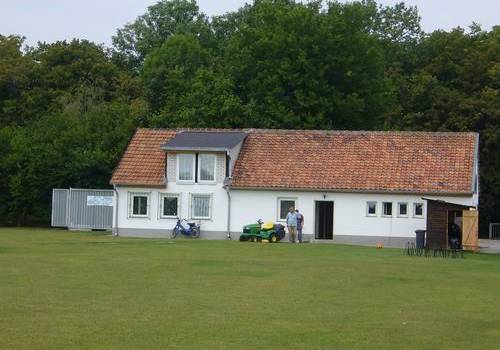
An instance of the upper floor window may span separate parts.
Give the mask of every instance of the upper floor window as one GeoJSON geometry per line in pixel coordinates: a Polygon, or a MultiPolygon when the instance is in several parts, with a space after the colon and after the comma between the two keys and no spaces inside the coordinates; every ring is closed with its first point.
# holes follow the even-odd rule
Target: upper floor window
{"type": "Polygon", "coordinates": [[[178,163],[178,173],[177,175],[178,181],[185,182],[195,182],[195,154],[183,154],[181,153],[177,155],[178,163]]]}
{"type": "Polygon", "coordinates": [[[199,182],[215,182],[216,162],[216,156],[213,154],[198,154],[198,176],[199,182]]]}

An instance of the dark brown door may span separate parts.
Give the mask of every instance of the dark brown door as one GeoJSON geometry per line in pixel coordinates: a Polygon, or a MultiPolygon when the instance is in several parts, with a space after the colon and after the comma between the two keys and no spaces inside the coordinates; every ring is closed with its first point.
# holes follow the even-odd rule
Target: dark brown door
{"type": "Polygon", "coordinates": [[[315,216],[316,222],[315,239],[326,239],[330,240],[333,239],[333,224],[334,206],[334,202],[330,201],[317,201],[316,204],[315,216]]]}

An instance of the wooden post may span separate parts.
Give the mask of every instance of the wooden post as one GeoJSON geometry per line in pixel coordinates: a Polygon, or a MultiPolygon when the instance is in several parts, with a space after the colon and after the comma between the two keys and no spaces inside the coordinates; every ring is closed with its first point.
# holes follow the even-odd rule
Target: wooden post
{"type": "Polygon", "coordinates": [[[462,245],[464,250],[468,250],[476,252],[478,249],[478,212],[475,210],[463,210],[462,235],[462,245]]]}

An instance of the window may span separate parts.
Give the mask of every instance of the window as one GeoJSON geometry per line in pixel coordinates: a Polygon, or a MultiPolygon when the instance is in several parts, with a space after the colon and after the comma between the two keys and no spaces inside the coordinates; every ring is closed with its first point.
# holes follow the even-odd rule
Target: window
{"type": "Polygon", "coordinates": [[[163,218],[173,218],[178,217],[179,213],[179,195],[175,194],[170,194],[162,193],[164,194],[160,194],[160,217],[163,218]]]}
{"type": "Polygon", "coordinates": [[[391,217],[392,215],[392,202],[383,202],[383,216],[391,217]]]}
{"type": "Polygon", "coordinates": [[[129,193],[129,217],[149,217],[149,193],[129,193]]]}
{"type": "Polygon", "coordinates": [[[178,154],[177,157],[178,161],[177,166],[178,164],[178,181],[183,182],[194,182],[195,164],[195,158],[194,154],[178,154]]]}
{"type": "Polygon", "coordinates": [[[414,217],[423,217],[423,203],[414,203],[414,217]]]}
{"type": "Polygon", "coordinates": [[[282,221],[286,220],[286,217],[289,211],[290,206],[291,207],[296,208],[296,199],[290,198],[279,198],[278,201],[278,209],[279,215],[278,219],[282,221]]]}
{"type": "Polygon", "coordinates": [[[377,214],[377,202],[373,201],[369,201],[371,202],[367,202],[367,210],[366,215],[369,216],[376,216],[377,214]]]}
{"type": "Polygon", "coordinates": [[[191,218],[196,219],[211,219],[211,208],[212,196],[209,194],[191,194],[191,218]]]}
{"type": "Polygon", "coordinates": [[[408,203],[403,202],[399,202],[398,205],[398,216],[401,217],[408,217],[408,203]]]}
{"type": "Polygon", "coordinates": [[[198,159],[198,176],[199,182],[214,182],[215,180],[216,158],[216,156],[212,154],[199,154],[198,159]]]}

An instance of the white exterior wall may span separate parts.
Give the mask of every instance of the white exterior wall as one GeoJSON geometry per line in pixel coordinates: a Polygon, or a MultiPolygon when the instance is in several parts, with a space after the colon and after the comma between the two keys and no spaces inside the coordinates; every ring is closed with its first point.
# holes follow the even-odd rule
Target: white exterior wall
{"type": "MultiPolygon", "coordinates": [[[[359,193],[299,192],[287,191],[266,191],[232,190],[231,195],[232,201],[231,208],[231,232],[240,232],[243,225],[254,222],[260,219],[267,221],[278,221],[278,198],[296,198],[298,208],[304,216],[304,222],[303,234],[315,235],[315,201],[334,201],[334,215],[333,232],[334,236],[339,235],[366,236],[401,237],[415,237],[415,229],[426,229],[426,201],[421,199],[423,195],[359,193]],[[382,202],[393,202],[393,217],[382,217],[382,202]],[[424,204],[424,214],[422,218],[413,218],[413,204],[416,202],[424,204]],[[398,202],[408,202],[409,217],[398,217],[398,202]],[[367,201],[377,201],[377,217],[367,216],[367,201]]],[[[435,199],[440,199],[455,203],[467,205],[473,205],[473,197],[424,196],[435,199]]]]}
{"type": "Polygon", "coordinates": [[[176,224],[176,218],[161,218],[160,195],[165,193],[179,195],[178,216],[200,224],[202,232],[211,233],[219,231],[224,238],[227,231],[227,194],[223,186],[225,175],[225,153],[217,154],[216,163],[216,182],[212,184],[203,184],[195,183],[185,184],[176,182],[176,153],[167,155],[167,185],[163,187],[142,187],[116,186],[117,198],[114,208],[113,225],[115,234],[148,237],[168,237],[170,231],[176,224]],[[191,194],[212,194],[211,219],[191,219],[190,202],[191,194]],[[129,193],[147,193],[149,197],[149,211],[147,217],[129,217],[129,193]]]}
{"type": "MultiPolygon", "coordinates": [[[[201,226],[202,231],[227,231],[227,196],[226,192],[221,185],[189,185],[169,184],[168,188],[117,187],[118,197],[118,202],[116,208],[118,208],[117,223],[113,225],[118,228],[118,234],[121,229],[129,229],[144,230],[144,236],[151,236],[145,232],[148,230],[172,230],[176,223],[176,218],[160,218],[160,194],[164,193],[177,194],[180,196],[179,217],[189,219],[187,220],[198,222],[201,226]],[[190,220],[190,195],[191,193],[208,194],[212,194],[212,215],[211,219],[203,219],[190,220]],[[150,198],[149,213],[148,217],[129,217],[129,194],[130,192],[149,193],[150,198]]],[[[137,236],[142,236],[139,231],[137,236]]]]}

